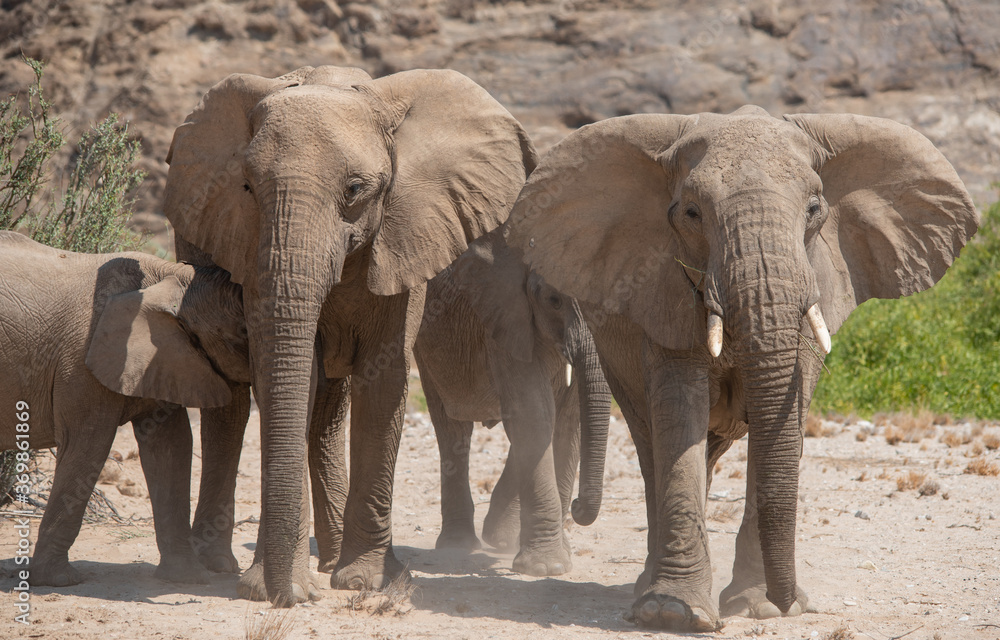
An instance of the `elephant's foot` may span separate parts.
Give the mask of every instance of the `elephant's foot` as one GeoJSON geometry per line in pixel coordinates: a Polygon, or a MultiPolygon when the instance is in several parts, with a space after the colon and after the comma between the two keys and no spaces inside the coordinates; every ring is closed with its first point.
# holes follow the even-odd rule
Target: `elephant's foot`
{"type": "Polygon", "coordinates": [[[229,545],[216,545],[200,550],[197,555],[198,559],[207,570],[217,573],[240,573],[239,565],[229,545]]]}
{"type": "Polygon", "coordinates": [[[625,616],[628,621],[635,622],[639,627],[653,628],[676,632],[691,632],[696,633],[718,631],[723,626],[718,616],[712,612],[696,606],[691,606],[683,600],[654,589],[649,591],[634,603],[630,612],[625,616]]]}
{"type": "Polygon", "coordinates": [[[572,569],[572,557],[570,545],[564,533],[557,543],[541,545],[532,543],[522,548],[514,559],[512,569],[516,572],[539,577],[562,575],[572,569]]]}
{"type": "Polygon", "coordinates": [[[325,559],[321,556],[319,560],[318,567],[318,571],[321,573],[331,573],[335,570],[339,560],[339,555],[329,559],[325,559]]]}
{"type": "Polygon", "coordinates": [[[210,584],[210,573],[198,558],[193,553],[163,557],[154,573],[154,577],[167,582],[189,584],[210,584]]]}
{"type": "Polygon", "coordinates": [[[40,586],[64,587],[78,584],[84,581],[82,574],[70,565],[68,558],[53,559],[46,561],[33,558],[30,565],[31,584],[40,586]]]}
{"type": "MultiPolygon", "coordinates": [[[[237,593],[239,598],[256,601],[270,601],[265,584],[263,563],[255,563],[241,575],[237,587],[237,593]]],[[[321,585],[320,579],[309,570],[294,573],[292,581],[293,604],[308,601],[316,601],[322,598],[319,592],[321,585]]]]}
{"type": "Polygon", "coordinates": [[[348,563],[339,565],[331,576],[330,586],[335,589],[360,591],[367,589],[381,590],[400,577],[405,580],[409,580],[410,576],[408,569],[395,556],[391,547],[383,550],[377,550],[361,556],[348,563]]]}
{"type": "Polygon", "coordinates": [[[441,532],[436,541],[435,546],[436,549],[457,549],[470,552],[481,549],[482,546],[476,534],[473,523],[465,523],[463,524],[443,524],[441,532]]]}
{"type": "Polygon", "coordinates": [[[507,510],[500,515],[492,517],[492,511],[487,514],[483,526],[483,540],[489,545],[502,552],[513,553],[518,550],[520,543],[520,516],[518,510],[507,510]]]}
{"type": "Polygon", "coordinates": [[[798,587],[796,600],[784,614],[771,602],[766,598],[766,585],[738,586],[733,582],[720,593],[720,612],[723,617],[739,616],[757,619],[766,619],[780,617],[797,616],[810,611],[807,594],[798,587]]]}

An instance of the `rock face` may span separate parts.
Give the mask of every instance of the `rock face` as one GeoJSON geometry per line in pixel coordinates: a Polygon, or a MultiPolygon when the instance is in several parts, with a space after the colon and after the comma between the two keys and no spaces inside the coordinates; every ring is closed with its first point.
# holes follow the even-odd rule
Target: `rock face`
{"type": "Polygon", "coordinates": [[[419,67],[450,67],[480,82],[523,123],[543,151],[572,129],[605,117],[642,112],[731,111],[746,103],[755,103],[776,114],[791,112],[850,112],[893,118],[925,133],[951,160],[981,206],[997,198],[989,184],[1000,176],[1000,3],[991,0],[581,0],[506,2],[502,0],[380,0],[370,3],[323,0],[251,0],[236,2],[181,0],[1,0],[0,5],[0,90],[4,94],[26,87],[31,72],[16,60],[20,53],[48,61],[45,87],[66,122],[81,130],[110,111],[121,112],[142,141],[147,178],[138,207],[148,221],[159,213],[167,168],[164,161],[173,131],[209,87],[233,71],[276,76],[303,65],[359,65],[374,76],[419,67]]]}

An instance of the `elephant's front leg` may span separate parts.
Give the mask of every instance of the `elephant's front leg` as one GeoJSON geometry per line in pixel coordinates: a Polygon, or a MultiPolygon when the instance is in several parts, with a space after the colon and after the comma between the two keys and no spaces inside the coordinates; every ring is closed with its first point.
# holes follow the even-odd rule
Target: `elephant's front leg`
{"type": "Polygon", "coordinates": [[[315,513],[315,532],[319,555],[319,571],[328,573],[334,570],[340,557],[344,524],[344,512],[349,488],[346,454],[346,430],[351,386],[349,378],[322,379],[318,385],[315,404],[310,425],[308,453],[310,478],[312,483],[312,500],[315,513]]]}
{"type": "Polygon", "coordinates": [[[708,631],[722,628],[711,594],[712,580],[708,536],[705,521],[706,484],[706,445],[710,403],[707,353],[670,352],[645,340],[642,351],[642,363],[645,374],[654,464],[657,535],[651,542],[652,556],[647,562],[651,583],[632,606],[632,614],[639,625],[678,631],[708,631]]]}
{"type": "Polygon", "coordinates": [[[510,454],[519,482],[521,524],[520,549],[513,563],[513,570],[538,577],[560,575],[570,570],[572,566],[570,547],[563,528],[563,511],[555,475],[552,446],[555,410],[549,373],[539,358],[527,363],[514,360],[511,356],[498,351],[491,355],[490,365],[499,391],[504,426],[511,443],[510,454]]]}
{"type": "Polygon", "coordinates": [[[250,412],[250,389],[247,383],[229,383],[232,396],[231,404],[221,407],[201,410],[202,471],[198,501],[191,532],[193,549],[207,570],[218,572],[239,573],[239,567],[232,550],[232,539],[235,520],[235,494],[239,463],[246,427],[250,412]]]}
{"type": "Polygon", "coordinates": [[[331,586],[336,589],[361,590],[367,588],[381,589],[405,572],[405,567],[396,559],[392,546],[391,514],[394,473],[405,410],[408,369],[408,349],[387,343],[383,352],[386,357],[364,360],[351,378],[351,427],[349,488],[344,515],[343,538],[340,557],[331,577],[331,586]]]}
{"type": "MultiPolygon", "coordinates": [[[[152,505],[157,545],[161,560],[154,575],[158,578],[171,582],[208,584],[210,575],[192,549],[190,518],[190,489],[192,446],[192,437],[187,411],[184,407],[163,405],[158,409],[139,416],[132,421],[134,434],[138,445],[140,459],[152,505]]],[[[231,536],[232,526],[230,521],[228,531],[231,536]]]]}
{"type": "Polygon", "coordinates": [[[763,561],[758,528],[756,485],[756,467],[752,447],[748,452],[747,477],[747,494],[743,520],[737,537],[732,582],[720,593],[720,611],[722,616],[742,616],[760,619],[764,619],[782,616],[794,616],[808,611],[808,596],[801,588],[797,588],[797,596],[787,613],[782,614],[778,607],[768,600],[763,561]]]}

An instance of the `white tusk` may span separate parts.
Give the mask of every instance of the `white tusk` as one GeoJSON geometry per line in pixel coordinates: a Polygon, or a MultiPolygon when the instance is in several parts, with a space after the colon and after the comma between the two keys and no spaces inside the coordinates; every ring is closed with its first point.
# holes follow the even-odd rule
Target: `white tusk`
{"type": "Polygon", "coordinates": [[[832,346],[830,334],[825,321],[821,313],[818,303],[812,306],[807,312],[806,317],[816,339],[820,347],[824,354],[829,354],[832,346]]]}
{"type": "Polygon", "coordinates": [[[710,313],[707,321],[708,337],[707,342],[710,353],[714,357],[718,357],[721,353],[723,341],[723,321],[721,317],[714,313],[710,313]]]}
{"type": "Polygon", "coordinates": [[[565,378],[567,387],[571,386],[572,382],[572,378],[573,370],[571,364],[567,363],[565,369],[565,378]]]}

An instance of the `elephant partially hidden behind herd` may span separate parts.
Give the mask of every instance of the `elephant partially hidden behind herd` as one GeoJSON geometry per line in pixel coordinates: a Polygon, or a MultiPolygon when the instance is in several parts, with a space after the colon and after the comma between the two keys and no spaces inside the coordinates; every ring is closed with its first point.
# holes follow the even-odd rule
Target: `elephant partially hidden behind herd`
{"type": "MultiPolygon", "coordinates": [[[[868,298],[894,298],[925,289],[939,279],[978,227],[978,212],[949,162],[920,133],[892,121],[851,115],[793,115],[778,119],[753,106],[725,115],[633,115],[604,120],[571,133],[539,161],[525,131],[485,90],[455,71],[408,71],[374,80],[358,69],[305,67],[276,79],[234,74],[212,88],[173,136],[165,211],[176,230],[179,265],[136,254],[88,256],[52,250],[10,233],[0,234],[0,344],[3,406],[30,405],[32,447],[58,446],[57,474],[31,566],[32,584],[69,585],[82,580],[67,558],[117,425],[132,420],[154,510],[161,578],[205,582],[208,571],[240,571],[231,550],[235,478],[252,385],[262,414],[262,522],[253,565],[240,576],[240,595],[287,606],[319,595],[309,567],[307,473],[311,476],[320,566],[336,588],[381,587],[406,570],[393,554],[390,517],[394,467],[402,426],[410,356],[416,359],[441,450],[443,523],[437,546],[478,547],[468,482],[469,440],[473,422],[503,422],[512,449],[492,499],[483,537],[496,547],[518,549],[513,569],[533,575],[558,575],[572,569],[564,517],[592,523],[600,507],[611,395],[618,401],[634,440],[645,485],[649,549],[629,616],[642,626],[695,631],[721,628],[721,615],[794,616],[809,606],[795,579],[794,539],[801,429],[830,338],[854,308],[868,298]],[[704,506],[715,460],[749,431],[747,498],[731,582],[713,602],[704,506]],[[189,514],[191,438],[184,406],[201,407],[204,475],[193,526],[189,514]],[[344,463],[348,405],[351,431],[351,474],[344,463]],[[577,464],[580,469],[579,497],[570,503],[577,464]]],[[[15,448],[18,424],[0,429],[0,447],[15,448]]]]}

